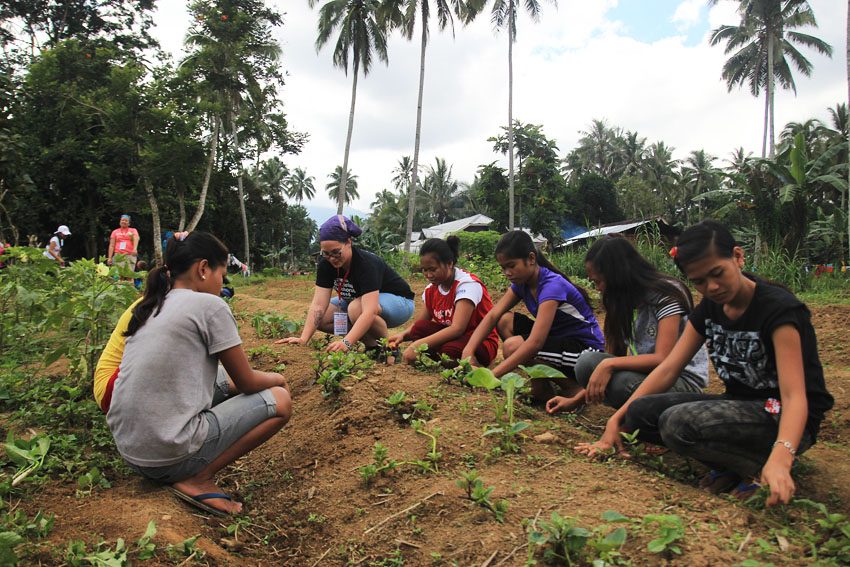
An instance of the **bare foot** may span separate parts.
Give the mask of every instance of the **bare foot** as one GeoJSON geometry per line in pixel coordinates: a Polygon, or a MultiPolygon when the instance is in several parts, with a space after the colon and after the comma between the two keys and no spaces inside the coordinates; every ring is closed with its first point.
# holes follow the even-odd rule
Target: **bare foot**
{"type": "MultiPolygon", "coordinates": [[[[201,481],[190,479],[172,484],[173,488],[191,497],[207,493],[220,493],[223,491],[211,480],[201,481]]],[[[242,503],[220,498],[214,498],[212,499],[205,499],[203,503],[213,508],[229,514],[239,514],[242,510],[242,503]]]]}

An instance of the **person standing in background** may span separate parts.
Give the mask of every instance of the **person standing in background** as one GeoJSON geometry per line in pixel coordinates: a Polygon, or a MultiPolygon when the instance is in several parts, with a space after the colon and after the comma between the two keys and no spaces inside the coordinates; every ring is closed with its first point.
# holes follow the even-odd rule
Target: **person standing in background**
{"type": "Polygon", "coordinates": [[[130,227],[131,218],[127,213],[120,216],[119,228],[113,230],[110,236],[110,240],[107,258],[107,264],[135,271],[138,244],[140,239],[137,229],[130,227]]]}
{"type": "Polygon", "coordinates": [[[60,225],[54,233],[49,242],[43,254],[46,258],[57,261],[61,267],[65,267],[65,262],[61,255],[61,251],[64,244],[64,238],[71,235],[69,228],[65,225],[60,225]]]}

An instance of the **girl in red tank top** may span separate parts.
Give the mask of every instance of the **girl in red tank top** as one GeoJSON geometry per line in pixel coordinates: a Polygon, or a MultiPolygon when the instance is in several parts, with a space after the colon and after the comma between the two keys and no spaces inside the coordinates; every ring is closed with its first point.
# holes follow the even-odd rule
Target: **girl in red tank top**
{"type": "MultiPolygon", "coordinates": [[[[429,354],[437,359],[442,353],[458,361],[476,327],[492,307],[492,301],[486,287],[478,277],[457,267],[459,241],[457,237],[451,236],[446,240],[434,238],[426,241],[420,249],[420,264],[422,271],[429,283],[423,294],[425,308],[412,326],[389,338],[389,345],[394,348],[400,343],[407,340],[413,341],[402,354],[406,363],[413,363],[417,357],[416,349],[421,345],[427,345],[429,354]]],[[[486,366],[492,361],[498,351],[498,335],[494,329],[476,350],[475,355],[479,363],[486,366]]]]}

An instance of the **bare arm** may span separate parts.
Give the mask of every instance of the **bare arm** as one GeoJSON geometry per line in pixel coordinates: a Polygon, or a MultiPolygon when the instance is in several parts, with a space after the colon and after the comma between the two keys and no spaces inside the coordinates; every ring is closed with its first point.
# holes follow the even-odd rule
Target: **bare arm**
{"type": "Polygon", "coordinates": [[[622,443],[620,436],[625,415],[631,403],[638,398],[652,394],[666,392],[675,383],[682,371],[704,343],[704,338],[694,328],[692,324],[688,322],[683,333],[668,356],[653,370],[628,399],[608,420],[604,434],[598,442],[593,444],[581,444],[575,449],[589,455],[593,455],[600,451],[616,447],[622,449],[622,443]]]}
{"type": "Polygon", "coordinates": [[[349,331],[344,338],[350,343],[354,343],[360,340],[369,330],[378,314],[380,309],[379,298],[379,291],[376,290],[365,294],[360,297],[362,310],[360,317],[354,323],[349,331]]]}
{"type": "Polygon", "coordinates": [[[115,243],[115,238],[112,236],[110,236],[109,249],[108,247],[107,262],[111,264],[114,253],[115,243]]]}
{"type": "MultiPolygon", "coordinates": [[[[808,409],[801,341],[798,330],[792,325],[786,323],[775,330],[772,337],[776,359],[781,401],[781,411],[777,441],[786,441],[796,450],[800,443],[808,416],[808,409]]],[[[770,494],[766,504],[788,503],[794,494],[795,486],[790,471],[795,456],[782,444],[776,444],[773,448],[761,474],[761,482],[770,486],[770,494]]]]}
{"type": "Polygon", "coordinates": [[[218,358],[233,381],[240,393],[249,394],[258,392],[274,386],[280,386],[289,389],[287,382],[281,374],[273,372],[266,372],[252,369],[241,345],[237,345],[219,353],[218,358]]]}
{"type": "Polygon", "coordinates": [[[658,323],[658,328],[654,352],[631,356],[621,356],[603,359],[593,372],[588,382],[586,399],[590,402],[602,402],[609,382],[615,372],[625,370],[640,372],[651,372],[661,363],[672,350],[677,341],[681,315],[674,315],[661,319],[658,323]]]}
{"type": "Polygon", "coordinates": [[[132,240],[133,238],[133,250],[136,255],[138,252],[138,245],[140,241],[140,237],[138,233],[139,232],[134,230],[132,240]]]}
{"type": "Polygon", "coordinates": [[[321,324],[324,314],[330,303],[331,289],[316,286],[314,290],[314,295],[307,313],[303,330],[300,337],[289,337],[275,342],[277,343],[295,343],[306,344],[312,337],[321,324]]]}
{"type": "Polygon", "coordinates": [[[539,306],[537,315],[529,336],[517,350],[493,369],[494,374],[499,377],[514,369],[521,364],[528,362],[534,358],[543,345],[549,334],[559,303],[555,300],[545,300],[539,306]]]}
{"type": "Polygon", "coordinates": [[[521,299],[509,288],[498,302],[487,314],[479,324],[471,336],[469,341],[463,351],[462,358],[470,358],[474,357],[474,352],[483,342],[490,333],[496,326],[502,316],[515,306],[521,299]]]}
{"type": "Polygon", "coordinates": [[[413,342],[408,348],[408,350],[413,350],[422,345],[428,345],[429,348],[436,348],[463,335],[475,310],[475,306],[471,300],[463,299],[455,303],[454,311],[451,325],[442,329],[431,335],[413,342]]]}
{"type": "Polygon", "coordinates": [[[60,253],[61,249],[56,243],[51,240],[48,250],[51,255],[60,263],[65,263],[60,253]]]}
{"type": "MultiPolygon", "coordinates": [[[[410,334],[412,329],[412,324],[411,326],[388,338],[388,346],[395,348],[400,343],[410,338],[410,334]]],[[[416,321],[430,321],[434,315],[427,307],[423,310],[416,319],[416,321]]]]}

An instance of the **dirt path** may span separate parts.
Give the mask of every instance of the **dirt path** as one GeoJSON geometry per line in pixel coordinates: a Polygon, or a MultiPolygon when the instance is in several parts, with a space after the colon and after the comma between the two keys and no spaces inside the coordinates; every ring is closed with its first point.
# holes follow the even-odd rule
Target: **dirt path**
{"type": "MultiPolygon", "coordinates": [[[[263,369],[285,364],[296,406],[288,428],[222,475],[223,487],[244,500],[248,512],[235,537],[225,529],[236,522],[201,517],[160,489],[134,477],[117,481],[113,488],[77,500],[72,486],[50,486],[29,505],[57,513],[52,541],[138,539],[150,519],[157,522],[159,544],[176,543],[197,534],[208,563],[218,565],[396,565],[399,555],[406,565],[523,565],[526,559],[526,523],[547,519],[553,511],[578,519],[576,524],[590,529],[599,526],[607,533],[601,514],[609,509],[639,520],[649,514],[676,514],[686,522],[681,554],[657,555],[646,552],[647,542],[655,537],[653,529],[628,523],[628,538],[621,554],[637,565],[732,565],[751,557],[778,565],[800,564],[804,549],[798,546],[782,551],[772,530],[778,520],[723,497],[712,497],[694,487],[698,469],[689,473],[685,463],[664,457],[686,481],[682,483],[638,464],[616,460],[591,463],[570,450],[577,441],[592,439],[610,412],[596,407],[577,417],[549,418],[533,408],[520,408],[521,417],[533,423],[518,455],[498,455],[493,438],[480,435],[495,420],[491,395],[442,383],[439,376],[399,366],[377,366],[361,380],[349,382],[339,399],[324,399],[314,382],[313,351],[303,346],[275,346],[257,339],[250,325],[250,314],[272,310],[300,320],[312,295],[309,281],[276,281],[238,290],[235,308],[247,349],[269,344],[253,361],[263,369]],[[438,472],[424,473],[407,464],[365,485],[356,469],[371,462],[376,441],[387,447],[390,458],[404,462],[424,458],[429,448],[428,439],[392,415],[385,399],[398,389],[433,407],[425,430],[440,429],[438,472]],[[491,513],[471,503],[455,483],[461,473],[474,466],[496,499],[506,499],[510,505],[502,524],[491,513]],[[545,443],[533,439],[547,433],[545,443]]],[[[805,456],[799,475],[799,495],[827,503],[833,511],[850,511],[848,419],[850,415],[850,365],[846,335],[850,325],[850,306],[820,306],[812,309],[823,361],[837,405],[823,425],[821,443],[805,456]]]]}

